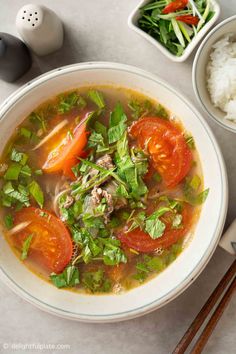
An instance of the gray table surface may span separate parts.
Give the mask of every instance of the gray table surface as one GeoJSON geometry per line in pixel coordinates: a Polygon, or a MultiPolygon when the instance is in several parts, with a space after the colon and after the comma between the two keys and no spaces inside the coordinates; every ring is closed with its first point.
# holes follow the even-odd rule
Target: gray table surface
{"type": "MultiPolygon", "coordinates": [[[[108,354],[132,353],[161,354],[170,353],[206,300],[234,258],[218,248],[208,265],[196,281],[178,298],[163,308],[140,318],[114,324],[85,324],[61,319],[41,311],[21,299],[0,282],[0,353],[27,352],[32,353],[36,352],[55,353],[63,352],[83,354],[103,353],[108,354]],[[70,348],[62,350],[56,349],[49,350],[43,349],[14,350],[10,345],[37,344],[43,345],[52,344],[69,344],[70,348]]],[[[140,0],[41,0],[41,3],[53,9],[64,21],[66,33],[65,41],[63,49],[56,53],[42,58],[35,58],[31,69],[19,82],[11,84],[0,81],[0,102],[24,83],[42,73],[62,65],[85,61],[112,61],[135,65],[156,74],[171,84],[188,97],[201,112],[194,96],[191,81],[191,71],[193,59],[193,54],[189,60],[182,64],[172,63],[147,42],[129,29],[127,25],[128,15],[140,0]]],[[[236,297],[233,298],[205,349],[203,353],[212,354],[231,354],[236,353],[236,297]]],[[[236,142],[235,135],[222,129],[204,115],[215,134],[222,149],[228,170],[230,193],[229,210],[227,220],[228,225],[235,217],[235,210],[236,190],[234,183],[236,176],[235,154],[236,148],[236,142]]],[[[0,0],[0,31],[16,34],[15,23],[15,17],[19,8],[25,4],[25,0],[0,0]]],[[[221,20],[236,13],[236,0],[219,0],[222,9],[221,20]]],[[[40,1],[30,0],[33,4],[40,1]]]]}

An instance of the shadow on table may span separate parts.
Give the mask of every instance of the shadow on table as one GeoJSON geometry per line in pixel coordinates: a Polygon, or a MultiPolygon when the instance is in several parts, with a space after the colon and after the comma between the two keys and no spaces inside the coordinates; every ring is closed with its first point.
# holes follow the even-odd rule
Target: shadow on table
{"type": "Polygon", "coordinates": [[[81,54],[81,49],[80,44],[78,40],[74,35],[70,28],[65,25],[64,41],[62,48],[55,52],[51,54],[41,57],[36,55],[32,52],[32,66],[30,70],[15,83],[18,87],[42,74],[62,66],[71,64],[83,61],[83,58],[81,54]]]}

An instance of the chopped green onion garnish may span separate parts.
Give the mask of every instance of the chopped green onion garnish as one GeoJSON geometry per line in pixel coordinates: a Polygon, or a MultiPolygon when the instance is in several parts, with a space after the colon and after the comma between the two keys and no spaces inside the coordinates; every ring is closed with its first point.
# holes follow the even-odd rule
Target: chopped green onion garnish
{"type": "Polygon", "coordinates": [[[13,225],[13,216],[11,214],[6,214],[8,215],[5,215],[4,220],[5,226],[8,228],[6,229],[11,229],[13,225]]]}
{"type": "Polygon", "coordinates": [[[28,139],[30,139],[32,134],[32,132],[26,128],[22,127],[20,130],[20,135],[28,139]]]}
{"type": "Polygon", "coordinates": [[[30,246],[33,236],[33,234],[31,234],[24,240],[22,250],[21,259],[24,260],[27,258],[28,254],[28,253],[30,246]]]}
{"type": "Polygon", "coordinates": [[[20,164],[16,163],[12,163],[8,168],[4,176],[5,179],[8,180],[18,180],[20,172],[21,172],[22,166],[20,164]]]}

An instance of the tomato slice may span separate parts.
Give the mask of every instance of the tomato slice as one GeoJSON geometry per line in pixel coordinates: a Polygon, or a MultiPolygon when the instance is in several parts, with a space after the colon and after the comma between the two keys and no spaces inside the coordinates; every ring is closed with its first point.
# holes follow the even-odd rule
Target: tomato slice
{"type": "Polygon", "coordinates": [[[162,11],[163,14],[168,14],[174,12],[178,10],[184,9],[187,5],[188,4],[188,0],[176,0],[172,2],[167,5],[166,6],[162,11]]]}
{"type": "Polygon", "coordinates": [[[80,157],[87,143],[87,138],[88,132],[86,132],[86,120],[77,125],[73,132],[73,134],[71,137],[68,133],[66,136],[59,144],[55,149],[50,152],[48,156],[46,161],[42,167],[44,171],[48,173],[52,173],[62,171],[66,175],[73,178],[73,174],[71,169],[78,161],[77,157],[80,157]]]}
{"type": "Polygon", "coordinates": [[[172,123],[161,118],[157,117],[146,117],[140,119],[131,126],[130,131],[131,136],[136,139],[141,148],[147,149],[152,159],[153,165],[162,177],[167,187],[173,188],[180,183],[190,170],[192,165],[192,153],[187,144],[180,129],[172,123]]]}
{"type": "Polygon", "coordinates": [[[156,239],[152,239],[149,234],[146,233],[139,228],[136,229],[126,234],[124,231],[120,232],[117,236],[123,244],[131,248],[140,252],[146,253],[155,251],[159,248],[164,248],[164,249],[169,247],[180,239],[186,235],[189,230],[191,225],[192,215],[191,207],[187,204],[185,204],[182,213],[182,221],[183,227],[180,229],[171,229],[171,225],[169,224],[166,225],[166,229],[162,237],[156,239]]]}
{"type": "Polygon", "coordinates": [[[30,224],[22,230],[17,233],[14,237],[15,242],[18,247],[22,248],[23,242],[29,235],[33,235],[28,254],[31,259],[44,266],[49,270],[58,273],[60,273],[70,261],[72,256],[72,242],[69,231],[67,229],[60,219],[46,211],[38,208],[31,207],[27,208],[24,208],[15,214],[14,221],[14,225],[18,225],[24,222],[30,222],[30,224]]]}
{"type": "Polygon", "coordinates": [[[177,16],[176,19],[177,20],[185,23],[191,25],[195,25],[195,26],[197,25],[199,21],[199,17],[197,16],[187,15],[183,15],[181,16],[177,16]]]}

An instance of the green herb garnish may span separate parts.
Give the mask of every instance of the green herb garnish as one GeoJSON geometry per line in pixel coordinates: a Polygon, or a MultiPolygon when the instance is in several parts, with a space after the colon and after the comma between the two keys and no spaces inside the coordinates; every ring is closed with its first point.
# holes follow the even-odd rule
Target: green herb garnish
{"type": "Polygon", "coordinates": [[[12,181],[17,181],[19,177],[20,171],[21,173],[22,166],[18,163],[12,163],[8,168],[4,176],[5,180],[12,181]]]}
{"type": "Polygon", "coordinates": [[[80,282],[79,275],[79,271],[77,267],[72,265],[68,265],[63,272],[59,274],[53,273],[51,273],[50,278],[54,285],[58,288],[69,287],[73,287],[79,284],[80,282]]]}
{"type": "Polygon", "coordinates": [[[39,176],[43,175],[43,171],[40,169],[38,169],[34,171],[34,174],[39,176]]]}
{"type": "Polygon", "coordinates": [[[187,136],[186,135],[185,140],[190,149],[194,150],[195,149],[195,145],[194,138],[191,136],[187,136]]]}
{"type": "Polygon", "coordinates": [[[127,121],[127,117],[124,112],[122,105],[119,103],[117,103],[110,117],[108,133],[108,138],[109,144],[113,143],[117,141],[121,138],[127,127],[125,122],[127,121]]]}
{"type": "Polygon", "coordinates": [[[27,258],[30,246],[33,236],[33,234],[31,234],[24,240],[23,244],[22,249],[21,259],[24,260],[27,258]]]}
{"type": "Polygon", "coordinates": [[[24,153],[20,152],[18,152],[14,147],[11,152],[10,157],[11,161],[18,162],[22,165],[24,166],[26,163],[28,159],[28,155],[24,153]]]}
{"type": "Polygon", "coordinates": [[[105,107],[105,101],[103,96],[101,92],[96,90],[89,90],[88,95],[88,96],[92,102],[94,102],[100,110],[104,109],[105,107]]]}
{"type": "Polygon", "coordinates": [[[186,8],[166,14],[162,13],[164,9],[171,1],[159,0],[156,1],[151,1],[140,8],[140,17],[138,20],[138,26],[145,32],[159,42],[174,55],[181,56],[187,46],[194,38],[198,33],[202,26],[206,24],[211,19],[214,14],[210,9],[210,0],[195,0],[194,3],[195,9],[192,3],[186,4],[186,8]],[[191,16],[195,16],[196,8],[201,15],[201,19],[198,23],[193,25],[184,23],[178,20],[177,16],[188,16],[191,20],[191,16]]]}
{"type": "Polygon", "coordinates": [[[28,193],[26,189],[21,185],[18,185],[18,189],[17,189],[13,186],[12,182],[8,181],[10,182],[5,183],[2,189],[1,196],[1,202],[3,206],[10,207],[13,205],[17,204],[18,202],[25,206],[29,206],[30,205],[29,200],[28,193]]]}
{"type": "Polygon", "coordinates": [[[151,238],[155,239],[161,237],[163,234],[165,230],[166,226],[159,218],[167,212],[171,211],[171,209],[167,207],[161,207],[147,218],[145,222],[145,231],[149,234],[151,238]]]}
{"type": "Polygon", "coordinates": [[[61,114],[63,114],[68,112],[76,105],[79,98],[79,95],[76,93],[78,92],[72,92],[64,96],[62,96],[60,102],[59,101],[58,112],[61,114]]]}
{"type": "Polygon", "coordinates": [[[43,207],[44,201],[44,195],[42,190],[38,183],[36,181],[32,181],[29,186],[29,191],[32,196],[41,208],[43,207]]]}
{"type": "Polygon", "coordinates": [[[22,167],[20,172],[20,176],[26,177],[30,177],[32,173],[32,172],[31,168],[27,165],[26,165],[22,167]]]}
{"type": "Polygon", "coordinates": [[[109,292],[111,289],[111,282],[110,280],[105,278],[105,274],[103,270],[99,269],[98,271],[92,272],[85,272],[82,277],[82,281],[83,285],[93,293],[98,292],[109,292]]]}
{"type": "Polygon", "coordinates": [[[20,129],[20,135],[27,139],[30,139],[32,134],[32,133],[29,129],[22,127],[20,129]]]}
{"type": "Polygon", "coordinates": [[[158,272],[162,271],[166,266],[165,261],[162,257],[151,257],[146,255],[144,256],[143,256],[142,260],[137,262],[136,267],[137,272],[133,277],[140,282],[143,282],[148,276],[152,271],[158,272]]]}
{"type": "MultiPolygon", "coordinates": [[[[30,122],[34,124],[45,133],[47,130],[47,123],[42,115],[39,114],[35,112],[32,112],[29,117],[30,122]]],[[[32,136],[33,138],[33,133],[32,136]]]]}
{"type": "Polygon", "coordinates": [[[184,195],[186,202],[194,206],[200,205],[204,203],[209,193],[209,189],[203,190],[205,191],[198,192],[201,182],[200,178],[197,176],[192,177],[194,178],[186,178],[184,186],[184,195]]]}
{"type": "Polygon", "coordinates": [[[8,214],[4,216],[4,220],[5,226],[8,228],[6,229],[11,229],[13,225],[14,221],[13,220],[13,216],[10,214],[8,214]]]}

